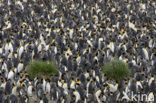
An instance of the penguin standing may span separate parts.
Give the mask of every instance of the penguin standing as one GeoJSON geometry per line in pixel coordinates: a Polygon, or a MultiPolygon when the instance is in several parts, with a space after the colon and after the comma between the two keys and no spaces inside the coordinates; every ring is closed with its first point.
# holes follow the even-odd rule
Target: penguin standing
{"type": "Polygon", "coordinates": [[[5,87],[5,91],[7,95],[10,95],[11,93],[12,88],[12,84],[10,80],[7,80],[5,87]]]}
{"type": "Polygon", "coordinates": [[[74,93],[72,94],[74,94],[76,98],[75,102],[77,103],[80,99],[80,95],[78,91],[74,91],[74,93]]]}
{"type": "Polygon", "coordinates": [[[19,74],[24,68],[24,65],[22,60],[18,65],[17,68],[19,74]]]}
{"type": "Polygon", "coordinates": [[[101,101],[99,97],[101,93],[101,90],[97,90],[99,91],[96,91],[95,95],[97,99],[98,103],[100,103],[100,101],[101,101]]]}
{"type": "Polygon", "coordinates": [[[18,86],[13,85],[12,92],[13,95],[17,95],[18,94],[17,87],[18,86]]]}
{"type": "Polygon", "coordinates": [[[149,54],[146,48],[144,48],[142,49],[146,60],[149,60],[149,54]]]}
{"type": "Polygon", "coordinates": [[[154,102],[154,93],[151,91],[148,95],[148,101],[150,102],[154,102]]]}
{"type": "Polygon", "coordinates": [[[14,80],[14,78],[15,74],[13,70],[10,70],[9,74],[8,72],[8,79],[13,80],[14,80]]]}
{"type": "Polygon", "coordinates": [[[27,93],[29,97],[32,97],[33,95],[33,89],[34,89],[32,85],[30,84],[29,84],[27,89],[27,93]]]}
{"type": "Polygon", "coordinates": [[[18,101],[18,100],[17,96],[16,96],[12,94],[11,96],[10,94],[10,99],[11,103],[17,103],[18,101]]]}
{"type": "Polygon", "coordinates": [[[114,84],[116,85],[110,84],[107,82],[106,82],[110,89],[110,93],[111,91],[113,93],[117,91],[118,87],[118,83],[114,84]]]}
{"type": "Polygon", "coordinates": [[[18,50],[18,55],[20,59],[21,57],[21,56],[24,50],[24,46],[22,45],[18,50]]]}
{"type": "Polygon", "coordinates": [[[50,82],[48,82],[50,81],[46,82],[46,93],[50,94],[51,86],[50,87],[50,82]]]}

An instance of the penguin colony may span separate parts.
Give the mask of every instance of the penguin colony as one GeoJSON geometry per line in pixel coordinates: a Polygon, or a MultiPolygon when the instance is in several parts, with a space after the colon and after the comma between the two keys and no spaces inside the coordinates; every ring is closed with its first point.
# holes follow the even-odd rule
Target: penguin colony
{"type": "MultiPolygon", "coordinates": [[[[126,103],[132,101],[130,97],[132,92],[134,93],[143,93],[148,95],[148,99],[151,100],[156,99],[155,95],[156,91],[156,54],[156,0],[0,0],[0,103],[105,103],[116,103],[117,101],[121,101],[121,103],[126,103]],[[28,62],[34,59],[45,61],[54,59],[56,60],[57,64],[60,68],[59,75],[58,77],[52,77],[48,79],[42,78],[43,79],[36,78],[30,81],[29,77],[25,71],[25,68],[28,62]],[[113,56],[129,64],[131,73],[133,74],[131,78],[124,79],[120,84],[115,81],[108,79],[99,68],[106,62],[112,58],[113,56]]],[[[148,102],[142,99],[143,103],[147,103],[148,102]]],[[[135,99],[139,101],[138,98],[135,99]]]]}

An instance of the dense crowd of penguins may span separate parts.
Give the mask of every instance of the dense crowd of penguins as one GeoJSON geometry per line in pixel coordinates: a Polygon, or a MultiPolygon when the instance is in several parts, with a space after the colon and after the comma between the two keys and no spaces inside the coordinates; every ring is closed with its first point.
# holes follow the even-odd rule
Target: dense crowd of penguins
{"type": "MultiPolygon", "coordinates": [[[[118,101],[125,103],[132,101],[139,101],[139,98],[131,99],[131,94],[143,93],[148,95],[148,100],[152,103],[156,101],[155,95],[156,91],[156,78],[155,80],[156,72],[156,0],[0,0],[0,103],[115,103],[118,101]],[[59,75],[48,79],[42,78],[35,78],[34,80],[30,80],[28,74],[26,73],[25,68],[29,61],[34,60],[34,59],[44,61],[55,59],[57,64],[60,68],[59,75]],[[113,80],[108,79],[106,75],[102,73],[101,66],[112,58],[117,58],[129,64],[130,70],[132,76],[124,79],[119,83],[113,80]]],[[[147,103],[147,99],[145,97],[141,102],[147,103]]]]}

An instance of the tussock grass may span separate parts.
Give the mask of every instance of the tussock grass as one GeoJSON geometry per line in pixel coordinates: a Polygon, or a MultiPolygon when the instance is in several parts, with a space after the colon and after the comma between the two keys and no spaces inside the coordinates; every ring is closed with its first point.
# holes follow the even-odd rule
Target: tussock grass
{"type": "Polygon", "coordinates": [[[58,75],[58,69],[59,69],[57,65],[56,65],[54,61],[46,61],[42,62],[44,61],[32,60],[34,61],[29,62],[26,68],[26,72],[27,72],[30,78],[30,79],[34,79],[35,77],[39,77],[40,79],[41,76],[45,76],[47,78],[51,77],[49,76],[54,76],[58,75]]]}
{"type": "Polygon", "coordinates": [[[104,65],[102,68],[103,72],[105,73],[107,77],[115,80],[119,82],[121,80],[125,77],[131,76],[130,75],[130,73],[128,64],[123,62],[122,60],[114,59],[111,60],[111,61],[105,64],[104,65]]]}

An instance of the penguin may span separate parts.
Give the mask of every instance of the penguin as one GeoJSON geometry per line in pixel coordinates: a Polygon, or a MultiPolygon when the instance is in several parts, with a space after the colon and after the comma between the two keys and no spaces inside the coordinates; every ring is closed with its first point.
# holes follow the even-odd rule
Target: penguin
{"type": "Polygon", "coordinates": [[[131,79],[133,80],[129,81],[129,84],[128,85],[131,92],[132,90],[135,94],[137,90],[136,87],[136,83],[135,79],[131,79]]]}
{"type": "Polygon", "coordinates": [[[149,60],[149,54],[146,48],[144,48],[142,49],[146,60],[149,60]]]}
{"type": "Polygon", "coordinates": [[[18,57],[16,56],[18,56],[16,52],[13,54],[12,62],[13,60],[14,67],[18,67],[17,66],[20,61],[18,57]]]}
{"type": "Polygon", "coordinates": [[[118,87],[118,83],[114,84],[116,85],[110,84],[107,82],[106,83],[109,87],[110,92],[112,92],[113,93],[117,91],[118,87]]]}
{"type": "Polygon", "coordinates": [[[12,86],[11,81],[9,79],[6,83],[5,87],[5,91],[7,95],[10,95],[11,94],[12,86]]]}
{"type": "Polygon", "coordinates": [[[26,103],[27,101],[27,100],[26,96],[22,96],[22,94],[19,98],[19,103],[26,103]]]}
{"type": "Polygon", "coordinates": [[[10,98],[11,103],[17,103],[18,101],[18,100],[17,96],[16,96],[12,94],[11,93],[10,98]]]}
{"type": "Polygon", "coordinates": [[[24,46],[22,44],[21,46],[18,50],[18,55],[20,59],[21,57],[21,56],[24,50],[24,46]]]}
{"type": "Polygon", "coordinates": [[[98,103],[99,102],[101,101],[99,97],[102,91],[101,90],[97,90],[99,91],[96,91],[95,95],[97,99],[98,103]]]}
{"type": "Polygon", "coordinates": [[[77,103],[81,98],[79,92],[78,91],[74,91],[73,94],[74,94],[76,98],[75,102],[77,103]]]}
{"type": "Polygon", "coordinates": [[[3,96],[4,94],[4,89],[2,88],[0,88],[0,102],[3,102],[4,98],[3,96]]]}
{"type": "Polygon", "coordinates": [[[3,52],[3,49],[0,45],[0,54],[4,53],[3,52]]]}
{"type": "Polygon", "coordinates": [[[149,89],[154,92],[156,91],[156,89],[154,88],[156,84],[155,81],[156,80],[152,81],[151,85],[149,86],[150,88],[149,89]]]}
{"type": "Polygon", "coordinates": [[[42,49],[43,45],[40,43],[37,49],[38,49],[38,51],[39,53],[42,49]]]}
{"type": "Polygon", "coordinates": [[[75,89],[75,84],[76,84],[74,79],[72,79],[70,86],[71,89],[75,89]]]}
{"type": "Polygon", "coordinates": [[[8,80],[11,79],[9,80],[14,80],[14,78],[15,74],[13,70],[9,70],[11,71],[8,73],[8,80]]]}
{"type": "MultiPolygon", "coordinates": [[[[87,91],[89,94],[93,94],[95,92],[94,89],[94,82],[96,81],[92,82],[94,81],[89,81],[87,85],[87,91]]],[[[88,95],[88,94],[87,93],[87,95],[88,95]]]]}
{"type": "Polygon", "coordinates": [[[63,85],[64,90],[64,94],[68,95],[68,85],[65,81],[63,85]]]}
{"type": "Polygon", "coordinates": [[[59,87],[62,87],[62,84],[61,79],[60,81],[59,79],[57,83],[59,87]]]}
{"type": "Polygon", "coordinates": [[[9,41],[8,48],[9,49],[12,54],[14,50],[12,43],[10,42],[9,41]]]}
{"type": "Polygon", "coordinates": [[[37,98],[42,97],[44,94],[44,92],[41,85],[40,84],[35,88],[36,90],[36,94],[37,98]]]}
{"type": "Polygon", "coordinates": [[[18,73],[22,71],[24,69],[24,65],[22,60],[18,65],[17,67],[18,73]]]}
{"type": "Polygon", "coordinates": [[[150,102],[154,102],[154,93],[151,91],[148,95],[148,101],[150,102]]]}
{"type": "Polygon", "coordinates": [[[45,94],[44,93],[43,99],[43,103],[49,103],[49,101],[45,94]]]}
{"type": "Polygon", "coordinates": [[[80,80],[82,84],[85,84],[86,83],[86,79],[84,74],[82,73],[84,72],[82,72],[79,77],[80,80]]]}
{"type": "Polygon", "coordinates": [[[33,86],[31,85],[29,85],[27,91],[28,96],[31,97],[33,96],[33,86]]]}
{"type": "Polygon", "coordinates": [[[143,87],[141,81],[137,81],[136,84],[136,88],[138,92],[139,88],[142,89],[143,87]]]}
{"type": "Polygon", "coordinates": [[[128,23],[130,28],[131,28],[135,31],[137,32],[137,28],[136,28],[134,23],[130,22],[128,23]]]}
{"type": "Polygon", "coordinates": [[[76,58],[77,64],[80,64],[81,60],[81,56],[80,55],[76,58]]]}
{"type": "Polygon", "coordinates": [[[8,59],[12,59],[13,57],[13,55],[11,51],[8,56],[8,59]]]}
{"type": "Polygon", "coordinates": [[[13,85],[12,92],[13,95],[18,95],[17,86],[15,85],[13,85]]]}
{"type": "Polygon", "coordinates": [[[114,54],[114,52],[115,48],[114,43],[115,42],[110,42],[110,44],[106,46],[111,50],[114,54]]]}
{"type": "Polygon", "coordinates": [[[43,99],[40,98],[39,101],[39,103],[44,103],[43,99]]]}
{"type": "Polygon", "coordinates": [[[154,77],[153,74],[149,80],[148,84],[150,87],[153,80],[154,82],[154,77]]]}
{"type": "Polygon", "coordinates": [[[10,99],[9,96],[6,96],[4,100],[4,103],[9,103],[10,99]]]}
{"type": "Polygon", "coordinates": [[[46,90],[46,93],[50,94],[51,86],[50,85],[50,81],[46,82],[46,88],[45,86],[46,90]]]}
{"type": "Polygon", "coordinates": [[[8,68],[6,62],[3,61],[2,64],[1,70],[4,71],[5,71],[5,75],[8,74],[8,68]]]}
{"type": "Polygon", "coordinates": [[[89,77],[89,71],[88,71],[84,74],[86,79],[89,77]]]}
{"type": "Polygon", "coordinates": [[[42,82],[42,87],[44,92],[46,92],[46,83],[47,83],[45,79],[43,77],[42,82]]]}

